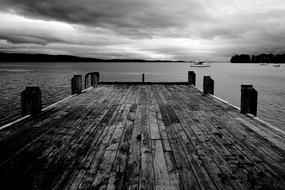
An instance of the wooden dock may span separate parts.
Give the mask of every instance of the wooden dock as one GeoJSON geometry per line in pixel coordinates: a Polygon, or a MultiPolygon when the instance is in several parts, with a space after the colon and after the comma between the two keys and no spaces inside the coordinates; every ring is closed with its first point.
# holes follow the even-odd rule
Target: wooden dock
{"type": "Polygon", "coordinates": [[[83,93],[68,98],[46,109],[39,115],[22,120],[0,130],[0,189],[107,189],[154,189],[158,190],[195,189],[227,189],[232,190],[255,189],[285,189],[285,134],[256,119],[252,116],[241,114],[238,109],[210,95],[205,95],[195,87],[186,83],[102,83],[95,88],[91,88],[83,93]]]}

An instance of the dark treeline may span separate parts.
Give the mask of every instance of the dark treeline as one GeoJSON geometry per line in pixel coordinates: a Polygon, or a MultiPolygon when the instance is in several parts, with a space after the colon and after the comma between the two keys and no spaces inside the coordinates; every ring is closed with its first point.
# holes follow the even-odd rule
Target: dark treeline
{"type": "MultiPolygon", "coordinates": [[[[13,53],[1,53],[0,51],[0,62],[174,62],[174,61],[164,60],[153,60],[133,59],[107,59],[89,58],[79,57],[67,55],[57,55],[37,54],[33,54],[13,53]]],[[[183,61],[175,61],[176,62],[185,62],[183,61]]]]}
{"type": "Polygon", "coordinates": [[[251,56],[246,54],[243,54],[239,55],[235,55],[230,59],[231,63],[285,63],[285,54],[269,54],[251,55],[251,56]]]}

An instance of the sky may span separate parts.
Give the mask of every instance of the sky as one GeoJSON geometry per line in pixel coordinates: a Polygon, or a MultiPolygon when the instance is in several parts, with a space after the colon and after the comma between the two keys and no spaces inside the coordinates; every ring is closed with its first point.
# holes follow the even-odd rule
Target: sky
{"type": "Polygon", "coordinates": [[[146,59],[191,60],[198,61],[205,60],[223,62],[227,62],[232,55],[246,53],[250,54],[269,53],[284,53],[285,47],[285,0],[161,0],[51,0],[0,0],[0,52],[7,52],[61,54],[88,57],[105,58],[146,59]]]}

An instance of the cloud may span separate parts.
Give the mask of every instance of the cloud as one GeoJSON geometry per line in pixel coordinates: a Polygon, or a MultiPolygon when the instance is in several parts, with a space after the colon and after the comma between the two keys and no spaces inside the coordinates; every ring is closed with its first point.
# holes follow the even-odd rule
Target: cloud
{"type": "Polygon", "coordinates": [[[1,10],[12,11],[18,14],[34,18],[38,18],[50,20],[55,20],[78,24],[84,24],[94,26],[98,26],[122,28],[144,29],[145,28],[162,28],[184,26],[186,22],[197,21],[208,17],[207,14],[200,14],[205,10],[195,1],[183,0],[177,1],[177,3],[161,0],[152,1],[154,0],[135,1],[131,0],[80,0],[82,1],[74,0],[61,1],[55,0],[40,0],[42,1],[34,0],[25,1],[19,0],[1,0],[1,10]]]}
{"type": "Polygon", "coordinates": [[[204,58],[215,60],[226,61],[232,54],[252,52],[254,53],[279,51],[284,50],[285,28],[284,24],[285,18],[285,1],[281,0],[215,0],[211,1],[201,0],[179,0],[175,1],[155,0],[67,0],[63,1],[53,0],[31,0],[27,1],[19,0],[0,0],[0,39],[6,40],[7,44],[0,43],[2,49],[10,43],[10,51],[26,51],[62,53],[99,57],[149,58],[186,59],[199,59],[204,58]]]}

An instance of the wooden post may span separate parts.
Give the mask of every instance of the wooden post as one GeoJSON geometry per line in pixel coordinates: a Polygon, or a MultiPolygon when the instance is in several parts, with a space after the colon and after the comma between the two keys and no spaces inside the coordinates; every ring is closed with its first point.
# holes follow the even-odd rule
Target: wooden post
{"type": "Polygon", "coordinates": [[[246,114],[249,113],[255,116],[257,115],[257,104],[258,92],[254,89],[252,85],[241,85],[241,100],[240,111],[242,114],[246,114]]]}
{"type": "Polygon", "coordinates": [[[29,115],[35,115],[41,113],[42,107],[41,95],[41,91],[39,87],[26,87],[26,88],[21,94],[21,102],[22,112],[22,116],[29,115]]]}
{"type": "Polygon", "coordinates": [[[209,76],[204,76],[203,81],[203,94],[210,94],[214,95],[214,80],[210,78],[212,77],[209,76]]]}
{"type": "Polygon", "coordinates": [[[91,85],[95,88],[99,83],[99,72],[92,72],[91,75],[91,85]]]}
{"type": "Polygon", "coordinates": [[[145,80],[145,74],[143,72],[142,77],[142,81],[144,84],[145,80]]]}
{"type": "Polygon", "coordinates": [[[96,77],[94,72],[92,72],[91,74],[90,72],[91,78],[91,87],[92,85],[95,89],[96,85],[95,82],[96,84],[96,77]]]}
{"type": "MultiPolygon", "coordinates": [[[[84,79],[85,85],[85,90],[87,88],[88,84],[88,78],[90,74],[91,73],[87,73],[85,76],[85,81],[84,79]]],[[[92,84],[92,80],[91,78],[91,82],[92,84]]]]}
{"type": "Polygon", "coordinates": [[[82,76],[80,75],[74,75],[71,80],[71,92],[72,96],[74,94],[78,94],[82,92],[82,76]]]}
{"type": "Polygon", "coordinates": [[[189,83],[195,86],[196,84],[196,75],[194,71],[188,71],[188,83],[189,83]]]}

